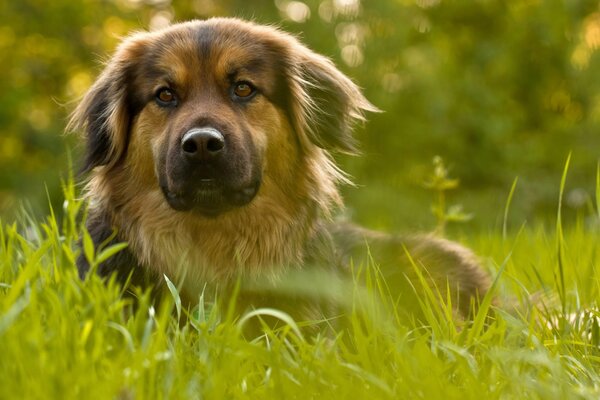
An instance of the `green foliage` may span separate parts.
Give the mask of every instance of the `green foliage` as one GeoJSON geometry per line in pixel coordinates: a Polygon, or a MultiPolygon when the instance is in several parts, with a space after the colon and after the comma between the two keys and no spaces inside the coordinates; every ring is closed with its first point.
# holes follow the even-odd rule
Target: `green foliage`
{"type": "MultiPolygon", "coordinates": [[[[512,206],[511,218],[516,222],[547,215],[555,210],[556,180],[567,152],[573,151],[573,173],[565,195],[572,191],[593,196],[589,173],[598,162],[600,108],[598,58],[600,22],[596,1],[588,0],[564,1],[459,1],[261,0],[192,0],[180,2],[139,0],[77,1],[56,0],[46,4],[37,0],[5,1],[0,6],[0,61],[3,68],[0,85],[0,215],[10,219],[24,197],[38,210],[46,205],[45,182],[56,207],[60,199],[59,173],[68,169],[64,150],[78,141],[74,135],[62,135],[68,113],[102,68],[100,63],[114,50],[121,36],[138,29],[154,29],[172,21],[221,15],[238,16],[281,25],[285,29],[299,34],[311,48],[329,56],[366,91],[367,97],[385,113],[373,115],[359,136],[365,157],[341,161],[361,189],[347,188],[345,195],[358,222],[390,229],[432,226],[423,207],[428,197],[417,186],[425,178],[431,157],[438,154],[455,167],[454,174],[461,177],[462,189],[456,200],[475,214],[468,226],[487,226],[503,219],[498,213],[514,176],[519,175],[524,191],[512,206]]],[[[565,213],[580,212],[579,203],[566,202],[565,213]]],[[[75,146],[76,161],[82,146],[75,146]]]]}
{"type": "Polygon", "coordinates": [[[437,156],[433,160],[433,172],[429,178],[424,182],[424,186],[428,189],[432,190],[436,195],[437,199],[431,206],[431,210],[437,221],[436,230],[438,234],[443,235],[447,224],[454,222],[466,222],[473,218],[471,214],[467,214],[462,211],[462,206],[458,204],[447,207],[446,192],[450,190],[457,189],[459,185],[459,180],[450,178],[446,167],[441,157],[437,156]]]}
{"type": "Polygon", "coordinates": [[[202,292],[194,310],[181,309],[177,287],[169,285],[170,294],[156,307],[152,305],[148,292],[135,292],[136,307],[113,280],[104,282],[93,274],[80,281],[74,266],[80,229],[77,216],[83,213],[72,184],[67,184],[65,206],[58,215],[52,214],[41,224],[26,218],[17,225],[0,223],[0,398],[38,399],[119,398],[249,398],[389,399],[408,398],[441,399],[521,398],[562,399],[598,398],[600,381],[600,335],[598,305],[600,290],[597,262],[600,258],[599,233],[579,225],[560,231],[561,258],[544,228],[525,228],[515,235],[488,234],[470,235],[468,241],[478,253],[487,256],[490,269],[498,268],[492,294],[483,299],[479,312],[470,323],[453,320],[450,304],[440,305],[423,277],[421,305],[425,320],[419,323],[399,311],[398,305],[387,296],[385,283],[374,264],[356,268],[356,282],[367,282],[362,287],[355,284],[344,293],[352,305],[344,317],[348,322],[336,337],[303,330],[304,321],[296,321],[274,309],[258,309],[240,317],[206,300],[202,292]],[[265,328],[264,336],[245,337],[241,328],[252,318],[279,318],[279,329],[265,328]],[[561,307],[553,307],[550,294],[542,304],[534,293],[561,292],[561,307]],[[563,275],[559,280],[552,272],[561,265],[563,275]]]}

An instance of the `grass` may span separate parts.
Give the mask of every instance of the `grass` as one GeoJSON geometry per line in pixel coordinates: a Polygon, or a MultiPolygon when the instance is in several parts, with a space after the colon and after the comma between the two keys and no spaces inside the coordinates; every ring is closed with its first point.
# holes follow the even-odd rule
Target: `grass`
{"type": "MultiPolygon", "coordinates": [[[[147,293],[138,293],[137,309],[114,281],[104,282],[93,275],[81,282],[74,267],[80,234],[79,218],[83,205],[75,199],[73,185],[66,185],[64,209],[41,223],[23,217],[19,225],[0,224],[0,399],[312,399],[391,399],[598,398],[600,394],[600,331],[598,320],[600,233],[580,221],[551,230],[525,226],[514,233],[504,227],[501,232],[471,234],[462,240],[482,256],[484,264],[496,277],[495,296],[502,300],[491,321],[482,313],[462,327],[457,327],[444,307],[429,301],[425,293],[422,305],[427,322],[419,323],[404,316],[382,294],[384,286],[372,265],[365,269],[366,290],[354,286],[347,291],[352,305],[346,329],[337,336],[300,333],[295,322],[275,310],[264,310],[243,316],[222,312],[200,296],[198,307],[183,320],[176,287],[169,285],[173,298],[154,309],[147,293]],[[239,327],[243,320],[268,314],[282,319],[282,327],[257,338],[244,338],[239,327]],[[528,300],[543,297],[556,306],[533,307],[528,300]]],[[[94,255],[94,249],[84,245],[88,257],[100,261],[118,247],[94,255]]]]}

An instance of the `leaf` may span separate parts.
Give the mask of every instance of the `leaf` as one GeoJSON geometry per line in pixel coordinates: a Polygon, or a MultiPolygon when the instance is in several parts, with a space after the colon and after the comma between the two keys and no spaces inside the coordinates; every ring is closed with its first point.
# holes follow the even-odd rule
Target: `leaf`
{"type": "Polygon", "coordinates": [[[295,334],[298,338],[304,341],[304,338],[301,332],[299,327],[292,317],[288,314],[282,311],[276,309],[270,308],[260,308],[249,312],[240,319],[237,326],[241,329],[245,323],[249,320],[254,317],[270,316],[278,319],[290,327],[295,334]]]}
{"type": "Polygon", "coordinates": [[[163,274],[165,280],[167,284],[167,286],[175,302],[175,304],[177,312],[178,321],[180,320],[182,305],[180,296],[177,288],[176,287],[167,276],[168,275],[163,274]]]}
{"type": "Polygon", "coordinates": [[[471,220],[473,218],[473,214],[470,214],[463,212],[462,205],[454,205],[450,207],[449,206],[448,212],[446,215],[446,219],[451,222],[463,222],[471,220]]]}
{"type": "Polygon", "coordinates": [[[443,179],[438,185],[438,190],[449,190],[454,189],[458,187],[460,182],[459,179],[443,179]]]}
{"type": "Polygon", "coordinates": [[[87,230],[84,230],[82,239],[83,245],[84,254],[86,258],[86,259],[90,265],[94,265],[94,246],[93,241],[87,230]]]}
{"type": "Polygon", "coordinates": [[[123,250],[128,247],[128,243],[117,243],[102,250],[95,260],[96,264],[99,265],[101,264],[117,253],[123,250]]]}

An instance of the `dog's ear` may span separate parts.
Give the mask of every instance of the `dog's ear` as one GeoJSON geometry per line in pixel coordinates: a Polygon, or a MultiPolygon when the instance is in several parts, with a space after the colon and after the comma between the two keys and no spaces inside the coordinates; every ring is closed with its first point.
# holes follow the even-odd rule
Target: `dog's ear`
{"type": "Polygon", "coordinates": [[[315,53],[303,46],[298,44],[290,56],[291,64],[287,67],[290,72],[288,77],[291,90],[290,104],[293,123],[302,138],[306,138],[314,144],[327,150],[334,150],[352,154],[356,152],[356,142],[352,134],[355,124],[365,120],[365,111],[378,112],[379,110],[368,101],[361,92],[359,88],[328,59],[315,53]]]}
{"type": "Polygon", "coordinates": [[[99,77],[85,95],[72,114],[67,129],[71,131],[83,131],[85,136],[86,152],[81,172],[88,172],[96,167],[105,165],[111,167],[118,163],[122,158],[126,150],[130,125],[136,106],[135,94],[131,87],[135,78],[135,69],[145,49],[145,43],[144,34],[137,34],[125,40],[118,48],[99,77]]]}

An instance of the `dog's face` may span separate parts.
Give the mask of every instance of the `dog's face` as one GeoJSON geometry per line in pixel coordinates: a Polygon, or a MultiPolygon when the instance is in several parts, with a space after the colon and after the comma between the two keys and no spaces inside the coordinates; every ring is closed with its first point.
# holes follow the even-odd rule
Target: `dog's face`
{"type": "Polygon", "coordinates": [[[275,181],[294,180],[290,172],[303,156],[317,148],[351,151],[353,146],[350,134],[352,121],[362,118],[362,110],[373,109],[353,83],[324,58],[313,53],[290,36],[274,29],[232,19],[214,19],[180,24],[159,32],[134,35],[124,42],[74,114],[74,124],[85,127],[87,135],[87,171],[99,166],[104,169],[124,168],[151,187],[160,188],[166,201],[173,210],[195,212],[208,217],[215,217],[231,209],[249,204],[259,193],[264,179],[275,181]]]}
{"type": "Polygon", "coordinates": [[[152,160],[161,190],[170,206],[179,211],[193,210],[209,216],[219,214],[231,208],[246,205],[254,198],[260,188],[268,143],[291,140],[277,136],[290,134],[281,126],[279,109],[285,108],[285,97],[281,92],[284,85],[278,73],[281,69],[276,53],[256,38],[250,40],[236,30],[220,29],[202,23],[194,28],[169,32],[148,43],[144,54],[134,71],[135,98],[144,99],[132,134],[139,136],[130,140],[140,142],[139,153],[152,150],[152,160]]]}

